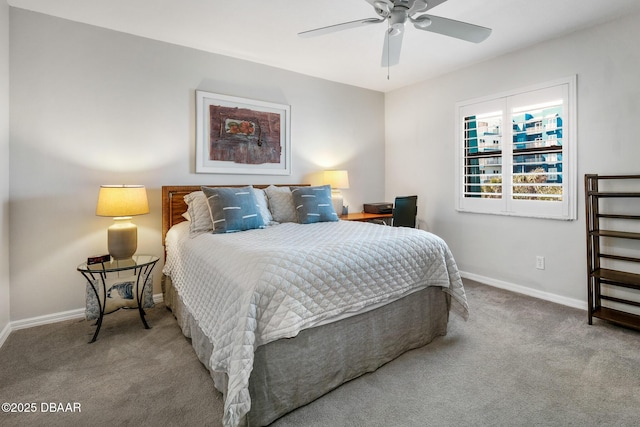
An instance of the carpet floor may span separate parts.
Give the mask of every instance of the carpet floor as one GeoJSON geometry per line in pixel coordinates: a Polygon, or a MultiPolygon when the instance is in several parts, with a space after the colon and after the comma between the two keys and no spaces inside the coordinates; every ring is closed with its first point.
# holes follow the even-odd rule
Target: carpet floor
{"type": "MultiPolygon", "coordinates": [[[[356,379],[274,422],[273,427],[308,426],[368,426],[634,426],[640,424],[640,333],[596,320],[593,326],[586,325],[586,312],[464,280],[470,307],[470,319],[466,322],[452,314],[447,336],[438,338],[425,347],[410,351],[374,372],[356,379]]],[[[93,323],[82,320],[68,321],[12,332],[0,350],[0,403],[15,403],[14,409],[36,409],[30,413],[1,412],[0,426],[103,426],[220,426],[223,402],[207,371],[198,360],[172,315],[161,303],[146,311],[151,330],[144,330],[136,310],[125,310],[106,316],[98,340],[92,344],[87,344],[94,331],[93,323]]]]}

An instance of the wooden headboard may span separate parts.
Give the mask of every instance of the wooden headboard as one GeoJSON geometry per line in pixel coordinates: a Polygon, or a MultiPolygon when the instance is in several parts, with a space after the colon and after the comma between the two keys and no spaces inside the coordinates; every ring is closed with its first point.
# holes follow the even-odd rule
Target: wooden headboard
{"type": "MultiPolygon", "coordinates": [[[[162,186],[162,245],[165,246],[165,238],[168,231],[172,226],[181,222],[185,221],[185,218],[181,215],[187,211],[187,205],[183,197],[192,192],[201,190],[202,185],[182,185],[178,186],[162,186]]],[[[246,185],[228,185],[220,186],[203,184],[204,186],[211,187],[242,187],[246,185]]],[[[276,186],[309,186],[309,184],[276,184],[276,186]]],[[[252,185],[256,188],[265,188],[270,185],[252,185]]]]}

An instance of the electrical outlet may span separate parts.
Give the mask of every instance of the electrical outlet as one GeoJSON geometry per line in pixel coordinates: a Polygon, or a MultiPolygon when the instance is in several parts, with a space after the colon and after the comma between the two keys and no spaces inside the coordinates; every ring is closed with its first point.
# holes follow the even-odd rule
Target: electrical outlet
{"type": "Polygon", "coordinates": [[[544,270],[545,268],[545,260],[544,256],[536,256],[536,269],[544,270]]]}

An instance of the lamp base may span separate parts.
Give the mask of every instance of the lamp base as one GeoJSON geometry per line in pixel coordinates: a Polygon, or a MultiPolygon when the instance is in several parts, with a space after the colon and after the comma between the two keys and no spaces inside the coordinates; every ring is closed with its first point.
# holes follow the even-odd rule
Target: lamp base
{"type": "Polygon", "coordinates": [[[342,215],[343,213],[343,198],[342,194],[338,191],[334,190],[332,190],[331,195],[332,203],[335,211],[338,216],[342,215]]]}
{"type": "Polygon", "coordinates": [[[131,217],[119,217],[114,219],[115,223],[108,228],[108,251],[112,258],[116,260],[119,260],[131,258],[135,254],[137,247],[137,229],[136,225],[130,222],[131,217]]]}

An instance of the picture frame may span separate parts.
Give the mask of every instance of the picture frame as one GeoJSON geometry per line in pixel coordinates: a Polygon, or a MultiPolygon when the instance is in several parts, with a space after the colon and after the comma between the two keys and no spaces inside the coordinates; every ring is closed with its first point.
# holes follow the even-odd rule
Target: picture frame
{"type": "Polygon", "coordinates": [[[242,174],[291,175],[290,106],[286,105],[231,96],[196,90],[196,173],[242,174]]]}

